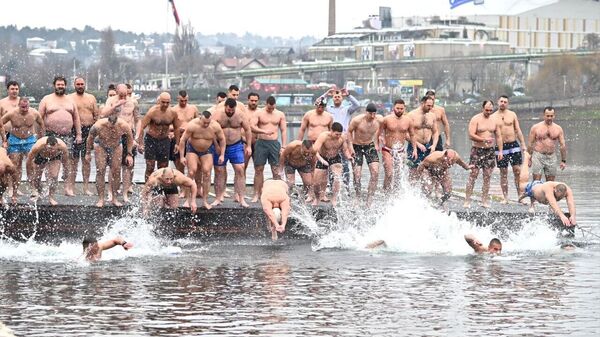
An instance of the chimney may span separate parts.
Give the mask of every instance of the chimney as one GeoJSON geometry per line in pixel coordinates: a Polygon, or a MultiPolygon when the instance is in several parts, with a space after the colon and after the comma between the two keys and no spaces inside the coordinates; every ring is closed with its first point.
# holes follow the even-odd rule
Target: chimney
{"type": "Polygon", "coordinates": [[[335,4],[335,0],[329,0],[329,11],[328,32],[328,36],[334,35],[336,31],[336,15],[335,11],[336,7],[335,4]]]}

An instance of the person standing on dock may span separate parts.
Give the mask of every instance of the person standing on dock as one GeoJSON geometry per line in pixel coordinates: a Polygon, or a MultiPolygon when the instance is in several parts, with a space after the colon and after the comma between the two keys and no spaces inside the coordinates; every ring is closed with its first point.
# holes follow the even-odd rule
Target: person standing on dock
{"type": "Polygon", "coordinates": [[[434,104],[431,110],[436,116],[436,121],[439,133],[438,140],[437,145],[436,143],[435,151],[442,151],[446,148],[451,148],[451,136],[450,125],[446,113],[445,108],[439,105],[435,105],[436,98],[434,90],[428,90],[425,95],[432,98],[434,104]],[[442,138],[442,130],[444,134],[444,138],[442,138]]]}
{"type": "Polygon", "coordinates": [[[174,130],[176,143],[178,143],[180,138],[180,122],[177,113],[170,105],[171,101],[171,95],[167,92],[162,92],[159,96],[159,104],[152,106],[143,118],[139,129],[137,132],[136,138],[139,145],[138,151],[143,154],[146,161],[145,179],[146,181],[155,169],[155,164],[158,169],[168,167],[169,161],[169,155],[171,142],[169,138],[169,128],[172,126],[174,130]],[[143,135],[147,126],[148,128],[147,132],[143,135]]]}
{"type": "MultiPolygon", "coordinates": [[[[20,85],[16,80],[11,80],[6,83],[7,96],[1,99],[0,100],[0,118],[5,115],[5,114],[18,108],[19,100],[20,85]]],[[[5,137],[1,139],[3,146],[6,141],[6,136],[9,136],[11,132],[11,124],[9,123],[4,125],[5,137]]],[[[10,176],[8,179],[9,192],[13,193],[13,184],[12,179],[10,176]]]]}
{"type": "Polygon", "coordinates": [[[242,132],[247,140],[252,138],[250,123],[244,114],[244,109],[239,109],[237,101],[232,98],[227,98],[224,103],[223,109],[216,108],[212,119],[219,123],[225,135],[226,141],[225,156],[224,161],[220,162],[219,157],[222,149],[217,148],[213,155],[213,164],[215,167],[215,188],[216,198],[212,206],[218,205],[223,201],[226,184],[226,174],[225,176],[227,162],[231,161],[235,173],[234,182],[234,186],[235,200],[245,207],[249,206],[245,200],[245,187],[244,156],[252,154],[250,144],[242,142],[242,132]]]}
{"type": "MultiPolygon", "coordinates": [[[[186,128],[187,124],[199,115],[198,108],[192,104],[188,104],[189,97],[185,90],[180,90],[177,99],[179,103],[172,108],[177,113],[180,124],[180,134],[183,134],[186,128]]],[[[174,162],[176,167],[180,172],[184,173],[185,165],[180,161],[180,157],[181,156],[177,155],[174,162]]],[[[172,143],[171,145],[172,147],[177,146],[177,144],[172,143]]],[[[173,137],[173,143],[175,140],[173,137]]]]}
{"type": "MultiPolygon", "coordinates": [[[[247,97],[247,104],[245,113],[247,118],[250,122],[251,128],[253,124],[257,124],[253,122],[256,120],[258,113],[263,109],[258,109],[258,105],[260,97],[259,93],[250,92],[247,97]]],[[[252,153],[254,153],[255,145],[258,138],[258,134],[253,129],[252,135],[252,139],[250,140],[252,153]]],[[[245,170],[246,172],[251,156],[245,155],[245,170]]],[[[247,142],[249,140],[244,140],[247,142]]]]}
{"type": "Polygon", "coordinates": [[[470,164],[475,166],[471,170],[466,187],[464,207],[468,209],[471,205],[471,197],[475,182],[478,176],[479,170],[483,169],[482,201],[481,206],[488,209],[490,206],[489,196],[490,180],[493,170],[496,165],[496,159],[500,162],[503,158],[503,142],[501,125],[497,122],[496,118],[491,117],[494,107],[492,101],[486,100],[482,103],[482,111],[471,118],[468,128],[469,136],[472,142],[472,146],[470,156],[470,164]],[[495,154],[496,148],[493,143],[495,142],[498,150],[498,155],[495,154]]]}
{"type": "Polygon", "coordinates": [[[314,143],[320,134],[323,132],[331,130],[331,126],[334,121],[332,114],[326,111],[325,108],[327,103],[325,99],[320,98],[315,101],[315,108],[305,113],[302,119],[300,128],[297,139],[301,141],[306,137],[306,138],[314,143]]]}
{"type": "Polygon", "coordinates": [[[276,101],[273,96],[269,96],[266,100],[266,104],[264,108],[259,110],[254,120],[253,131],[257,132],[258,136],[253,153],[254,168],[255,172],[254,179],[254,196],[251,202],[258,202],[262,189],[264,178],[264,167],[268,160],[270,166],[273,179],[277,180],[281,179],[279,172],[279,160],[281,152],[285,149],[287,142],[287,124],[285,114],[276,108],[276,101]],[[280,131],[281,142],[278,140],[280,131]]]}
{"type": "Polygon", "coordinates": [[[366,108],[365,113],[357,116],[352,119],[349,125],[348,132],[349,149],[353,164],[353,182],[357,198],[361,198],[361,178],[363,159],[367,162],[370,174],[367,197],[367,207],[370,207],[376,189],[379,176],[379,167],[380,137],[381,129],[383,122],[383,116],[377,114],[377,109],[374,103],[369,103],[366,108]]]}
{"type": "MultiPolygon", "coordinates": [[[[136,130],[140,129],[141,122],[138,105],[136,99],[128,95],[128,87],[124,84],[118,84],[115,89],[115,96],[109,90],[108,97],[105,107],[101,111],[101,117],[107,117],[115,113],[119,118],[128,124],[133,134],[136,135],[136,130]]],[[[121,163],[123,190],[132,193],[132,184],[133,170],[135,163],[135,156],[138,150],[138,144],[134,138],[132,147],[133,161],[130,166],[127,163],[127,152],[123,150],[123,155],[121,163]]],[[[128,147],[128,139],[124,134],[121,140],[124,149],[128,147]]],[[[112,191],[111,187],[108,191],[112,191]]]]}
{"type": "Polygon", "coordinates": [[[38,139],[27,156],[26,167],[29,181],[32,189],[31,199],[34,203],[38,198],[42,191],[41,180],[43,172],[47,168],[46,178],[48,185],[48,195],[49,203],[53,206],[58,205],[54,197],[58,182],[58,177],[62,162],[63,170],[63,179],[67,178],[69,171],[69,165],[68,157],[71,149],[67,147],[64,141],[53,136],[47,136],[38,139]]]}
{"type": "Polygon", "coordinates": [[[201,184],[197,189],[201,191],[204,207],[209,210],[212,206],[207,202],[210,185],[211,174],[213,167],[213,154],[215,150],[214,142],[218,143],[220,150],[218,157],[218,162],[221,163],[224,161],[226,142],[224,133],[219,123],[215,121],[211,121],[211,113],[208,111],[203,111],[201,116],[190,121],[187,125],[179,143],[179,155],[181,163],[188,168],[188,176],[201,184]],[[200,166],[200,171],[198,174],[198,166],[200,166]]]}
{"type": "Polygon", "coordinates": [[[350,158],[350,152],[348,148],[347,134],[344,134],[342,125],[335,121],[332,125],[332,130],[321,133],[317,140],[313,146],[316,156],[318,160],[315,168],[314,179],[315,194],[319,201],[326,202],[330,201],[325,197],[325,190],[327,181],[328,171],[334,178],[332,186],[332,194],[331,205],[337,206],[337,199],[340,188],[340,183],[342,171],[342,157],[350,158]]]}
{"type": "MultiPolygon", "coordinates": [[[[96,184],[98,195],[97,207],[104,207],[105,176],[107,164],[110,168],[110,174],[112,178],[110,186],[112,192],[110,196],[112,204],[117,207],[122,205],[117,198],[117,191],[121,179],[120,174],[123,155],[124,150],[126,153],[125,158],[128,166],[133,165],[133,135],[131,130],[129,124],[120,118],[115,114],[111,114],[108,118],[101,119],[94,124],[90,130],[89,135],[86,141],[86,160],[91,160],[91,151],[94,150],[96,163],[96,184]],[[126,144],[126,148],[124,149],[121,142],[123,135],[127,139],[126,144]]],[[[126,192],[122,194],[124,202],[128,202],[128,195],[126,192]]]]}
{"type": "Polygon", "coordinates": [[[39,113],[34,109],[29,106],[29,99],[26,97],[21,97],[19,101],[19,107],[7,113],[2,116],[0,125],[4,125],[8,124],[12,125],[12,129],[8,139],[8,155],[15,165],[17,169],[9,179],[13,181],[12,202],[16,203],[18,193],[18,189],[21,181],[22,171],[22,161],[31,150],[37,139],[43,137],[45,130],[43,121],[39,113]]]}
{"type": "Polygon", "coordinates": [[[408,161],[408,165],[410,168],[410,177],[413,181],[417,179],[416,170],[421,161],[428,155],[430,154],[431,150],[436,148],[439,134],[435,113],[432,111],[433,107],[433,98],[424,95],[421,100],[421,105],[416,109],[410,112],[408,115],[411,119],[411,127],[412,133],[416,147],[413,147],[412,141],[407,147],[408,161]]]}
{"type": "Polygon", "coordinates": [[[417,148],[411,132],[411,119],[405,112],[405,102],[401,99],[397,99],[394,103],[393,112],[383,118],[382,127],[382,136],[383,140],[382,155],[384,166],[384,178],[383,187],[385,191],[389,191],[392,187],[393,179],[397,179],[400,177],[394,177],[394,172],[398,172],[399,166],[403,164],[407,156],[405,144],[407,141],[411,143],[413,148],[417,148]]]}
{"type": "MultiPolygon", "coordinates": [[[[8,187],[9,183],[9,178],[14,176],[17,171],[16,167],[10,158],[8,157],[6,149],[4,147],[0,147],[0,206],[3,202],[3,195],[8,187]]],[[[13,190],[13,203],[17,202],[15,197],[16,194],[13,190]]]]}
{"type": "Polygon", "coordinates": [[[529,164],[533,175],[533,180],[541,180],[543,173],[548,181],[555,181],[558,166],[563,171],[566,166],[566,160],[567,152],[565,139],[563,129],[554,122],[555,116],[555,111],[553,107],[545,107],[543,116],[544,120],[532,126],[529,135],[529,153],[531,156],[529,164]],[[559,165],[557,161],[556,148],[556,142],[558,141],[560,148],[560,154],[561,158],[559,165]]]}
{"type": "Polygon", "coordinates": [[[291,207],[287,184],[281,180],[275,180],[269,179],[264,182],[263,189],[260,200],[261,202],[262,208],[267,218],[268,223],[268,227],[272,235],[272,240],[275,241],[278,237],[278,233],[284,233],[291,207]]]}
{"type": "MultiPolygon", "coordinates": [[[[83,141],[81,130],[81,124],[78,110],[74,101],[67,95],[65,95],[67,82],[65,78],[59,75],[53,79],[54,93],[45,96],[41,101],[39,107],[39,112],[46,126],[46,136],[53,136],[62,140],[67,146],[70,152],[65,159],[68,167],[63,167],[63,170],[69,170],[71,167],[73,143],[80,145],[83,141]]],[[[67,181],[65,184],[65,195],[70,196],[74,196],[73,186],[67,181]]]]}
{"type": "MultiPolygon", "coordinates": [[[[522,162],[522,152],[527,151],[527,147],[520,126],[516,113],[507,109],[508,105],[508,98],[505,94],[498,98],[498,110],[491,116],[497,119],[497,123],[501,125],[503,144],[503,160],[498,160],[497,165],[500,171],[500,185],[502,190],[503,196],[502,204],[508,204],[508,165],[512,166],[516,190],[519,191],[519,185],[520,169],[522,162]]],[[[499,154],[498,149],[496,149],[496,155],[499,154]]]]}
{"type": "Polygon", "coordinates": [[[86,140],[89,134],[89,131],[98,118],[99,110],[95,96],[85,92],[86,87],[85,80],[81,77],[77,77],[74,82],[75,92],[68,95],[74,102],[77,106],[77,110],[81,124],[81,129],[82,143],[73,143],[73,157],[71,164],[70,176],[68,178],[68,183],[71,189],[73,189],[78,169],[80,158],[82,163],[83,194],[92,195],[92,193],[89,189],[89,180],[91,172],[91,162],[85,159],[86,151],[86,140]]]}
{"type": "Polygon", "coordinates": [[[187,197],[187,202],[183,205],[190,208],[193,214],[197,209],[196,199],[197,189],[195,181],[177,170],[168,167],[158,169],[151,174],[147,180],[142,191],[141,197],[144,214],[148,212],[152,209],[161,208],[177,208],[179,205],[179,192],[178,188],[189,188],[191,193],[186,193],[187,197]]]}

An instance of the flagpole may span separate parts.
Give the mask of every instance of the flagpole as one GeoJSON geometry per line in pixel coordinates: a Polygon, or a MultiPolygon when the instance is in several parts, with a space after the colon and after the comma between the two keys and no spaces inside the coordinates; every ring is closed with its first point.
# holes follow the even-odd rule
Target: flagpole
{"type": "MultiPolygon", "coordinates": [[[[168,90],[169,88],[168,61],[168,55],[167,46],[168,42],[164,44],[165,62],[165,71],[164,86],[163,90],[168,90]]],[[[169,16],[170,14],[169,13],[166,17],[166,30],[167,36],[168,38],[169,30],[169,23],[168,25],[169,20],[169,16]]],[[[168,1],[166,2],[167,6],[167,14],[169,11],[170,4],[168,1]]]]}

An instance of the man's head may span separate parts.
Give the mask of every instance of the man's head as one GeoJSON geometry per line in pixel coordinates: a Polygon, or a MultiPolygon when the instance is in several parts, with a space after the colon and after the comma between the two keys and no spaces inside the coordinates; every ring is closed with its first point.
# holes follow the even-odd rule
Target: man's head
{"type": "Polygon", "coordinates": [[[503,111],[507,109],[509,100],[508,101],[508,96],[505,95],[501,95],[498,100],[498,109],[501,111],[503,111]]]}
{"type": "Polygon", "coordinates": [[[336,138],[342,137],[343,127],[339,122],[334,122],[331,127],[332,135],[333,136],[336,138]]]}
{"type": "Polygon", "coordinates": [[[273,96],[269,96],[266,100],[265,111],[268,113],[273,113],[276,107],[276,100],[273,96]]]}
{"type": "Polygon", "coordinates": [[[237,102],[235,99],[231,98],[227,98],[225,101],[225,105],[224,107],[225,113],[228,117],[232,117],[234,115],[237,104],[237,102]]]}
{"type": "Polygon", "coordinates": [[[222,102],[227,98],[227,94],[224,92],[218,92],[216,98],[216,104],[218,104],[222,102]]]}
{"type": "Polygon", "coordinates": [[[125,86],[126,84],[127,92],[127,96],[131,97],[133,92],[133,91],[132,87],[130,83],[126,83],[125,86]]]}
{"type": "Polygon", "coordinates": [[[256,110],[258,106],[258,102],[260,98],[259,94],[254,92],[250,92],[247,97],[248,99],[248,103],[247,103],[249,111],[250,110],[256,110]]]}
{"type": "Polygon", "coordinates": [[[117,93],[115,89],[109,89],[107,92],[107,97],[112,97],[117,95],[117,93]]]}
{"type": "Polygon", "coordinates": [[[175,177],[174,178],[175,174],[172,168],[165,168],[163,171],[162,175],[160,177],[161,182],[166,185],[172,185],[175,177]]]}
{"type": "Polygon", "coordinates": [[[159,96],[160,111],[166,111],[170,106],[171,101],[171,97],[169,93],[167,92],[162,92],[159,96]]]}
{"type": "MultiPolygon", "coordinates": [[[[99,248],[97,239],[93,237],[85,237],[82,242],[84,253],[86,252],[90,252],[92,250],[96,250],[99,248]]],[[[94,254],[89,254],[92,255],[94,254]]]]}
{"type": "Polygon", "coordinates": [[[544,108],[544,114],[543,119],[544,117],[544,122],[548,125],[552,125],[555,118],[555,111],[553,107],[549,106],[544,108]]]}
{"type": "Polygon", "coordinates": [[[127,98],[127,88],[125,84],[119,84],[116,86],[116,90],[118,97],[119,95],[119,99],[123,100],[127,98]]]}
{"type": "Polygon", "coordinates": [[[449,149],[444,151],[444,160],[446,164],[451,165],[453,161],[456,157],[456,152],[452,150],[449,149]]]}
{"type": "Polygon", "coordinates": [[[377,111],[377,106],[373,103],[368,103],[365,110],[366,110],[366,115],[368,120],[372,120],[376,117],[377,111]]]}
{"type": "Polygon", "coordinates": [[[555,186],[553,190],[555,198],[558,201],[566,197],[567,193],[567,186],[564,184],[559,184],[555,186]]]}
{"type": "Polygon", "coordinates": [[[203,127],[208,127],[210,124],[211,112],[205,110],[205,111],[202,112],[200,117],[203,127]]]}
{"type": "Polygon", "coordinates": [[[109,122],[113,125],[115,125],[117,121],[118,117],[118,115],[114,113],[110,114],[107,118],[109,122]]]}
{"type": "Polygon", "coordinates": [[[425,96],[431,97],[433,100],[435,105],[435,91],[431,90],[428,90],[425,94],[425,96]]]}
{"type": "Polygon", "coordinates": [[[240,94],[240,90],[238,86],[236,85],[230,85],[228,89],[228,97],[236,100],[238,99],[240,94]]]}
{"type": "Polygon", "coordinates": [[[428,96],[423,96],[421,100],[421,108],[423,112],[423,113],[427,113],[432,110],[433,106],[433,102],[434,102],[432,98],[428,96]]]}
{"type": "Polygon", "coordinates": [[[54,91],[56,95],[61,96],[65,94],[67,82],[63,75],[57,75],[53,80],[54,91]]]}
{"type": "Polygon", "coordinates": [[[6,85],[8,96],[9,97],[13,99],[15,99],[18,97],[19,93],[20,86],[18,82],[13,80],[9,81],[8,81],[6,85]]]}
{"type": "Polygon", "coordinates": [[[178,103],[181,108],[185,108],[187,106],[188,100],[188,95],[186,91],[187,90],[180,90],[178,94],[178,103]]]}
{"type": "Polygon", "coordinates": [[[74,86],[75,90],[78,95],[83,95],[85,91],[86,87],[85,86],[85,80],[81,77],[77,77],[74,82],[74,86]]]}
{"type": "Polygon", "coordinates": [[[488,100],[484,100],[482,104],[482,109],[483,115],[486,119],[487,118],[494,112],[494,106],[492,101],[488,100]]]}
{"type": "Polygon", "coordinates": [[[488,247],[488,252],[492,254],[500,254],[502,250],[502,245],[501,241],[497,238],[494,238],[489,242],[488,247]]]}
{"type": "Polygon", "coordinates": [[[342,92],[339,90],[335,90],[332,97],[333,98],[333,102],[335,107],[339,107],[342,104],[343,98],[342,92]]]}
{"type": "Polygon", "coordinates": [[[313,145],[313,141],[307,139],[302,141],[302,145],[303,149],[308,151],[309,150],[311,149],[313,145]]]}
{"type": "Polygon", "coordinates": [[[50,148],[51,148],[57,145],[58,143],[57,138],[54,136],[48,136],[46,142],[46,146],[50,148]]]}
{"type": "Polygon", "coordinates": [[[396,99],[394,103],[393,110],[396,117],[400,117],[404,114],[405,110],[405,104],[404,100],[400,99],[396,99]]]}
{"type": "Polygon", "coordinates": [[[318,98],[315,102],[316,110],[317,114],[321,115],[325,110],[327,102],[328,101],[324,98],[318,98]]]}
{"type": "Polygon", "coordinates": [[[20,97],[19,102],[19,110],[22,114],[26,114],[29,110],[29,99],[26,97],[20,97]]]}

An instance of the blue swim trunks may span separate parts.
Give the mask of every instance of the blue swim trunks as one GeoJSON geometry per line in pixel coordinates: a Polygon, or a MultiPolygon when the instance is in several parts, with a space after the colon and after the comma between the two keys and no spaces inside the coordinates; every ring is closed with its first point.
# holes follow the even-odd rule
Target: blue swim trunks
{"type": "Polygon", "coordinates": [[[14,153],[25,153],[25,154],[30,152],[37,139],[36,135],[32,135],[24,139],[19,138],[10,133],[8,140],[8,145],[9,143],[8,152],[9,154],[14,153]]]}
{"type": "Polygon", "coordinates": [[[530,182],[526,185],[525,190],[524,192],[526,196],[531,197],[533,197],[533,190],[532,192],[533,187],[534,187],[539,184],[542,184],[543,182],[539,180],[535,180],[531,182],[530,182]]]}
{"type": "Polygon", "coordinates": [[[418,166],[423,160],[426,157],[431,153],[431,147],[432,143],[430,142],[426,143],[425,145],[426,151],[421,151],[421,149],[417,147],[417,157],[416,159],[412,157],[413,150],[412,145],[409,141],[406,152],[408,157],[407,158],[407,163],[409,167],[414,168],[418,167],[418,166]]]}
{"type": "Polygon", "coordinates": [[[237,142],[226,146],[225,153],[224,162],[221,164],[218,163],[219,155],[215,150],[213,153],[213,162],[214,166],[225,166],[229,160],[233,165],[238,164],[244,164],[244,145],[241,140],[237,142]]]}

